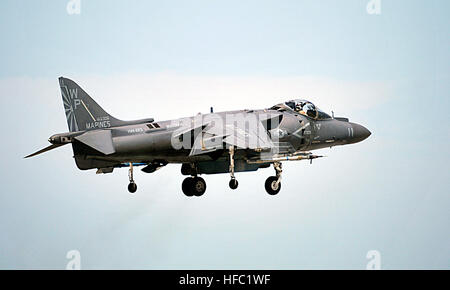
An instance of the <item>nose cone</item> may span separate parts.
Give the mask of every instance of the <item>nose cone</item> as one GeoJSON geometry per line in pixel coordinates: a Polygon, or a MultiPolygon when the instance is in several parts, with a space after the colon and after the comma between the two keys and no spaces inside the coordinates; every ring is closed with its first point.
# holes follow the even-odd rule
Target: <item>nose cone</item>
{"type": "Polygon", "coordinates": [[[355,143],[360,142],[368,138],[371,134],[371,133],[368,129],[361,125],[354,123],[352,123],[353,132],[352,137],[352,143],[355,143]]]}

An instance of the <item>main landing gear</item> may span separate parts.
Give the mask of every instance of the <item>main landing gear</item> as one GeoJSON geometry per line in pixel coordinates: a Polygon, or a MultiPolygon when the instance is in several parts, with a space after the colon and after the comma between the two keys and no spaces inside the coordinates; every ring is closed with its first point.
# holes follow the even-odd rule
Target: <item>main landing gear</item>
{"type": "Polygon", "coordinates": [[[278,194],[281,189],[281,182],[282,164],[279,162],[274,162],[273,164],[276,174],[276,176],[271,176],[267,178],[265,184],[265,188],[268,194],[273,195],[274,195],[278,194]]]}
{"type": "Polygon", "coordinates": [[[200,177],[196,176],[191,176],[193,177],[189,177],[185,178],[182,184],[182,190],[185,195],[190,197],[193,196],[201,196],[205,193],[206,189],[206,183],[204,179],[200,177]]]}
{"type": "MultiPolygon", "coordinates": [[[[206,184],[205,180],[197,175],[198,174],[196,166],[194,163],[188,164],[187,163],[182,165],[182,175],[192,175],[189,177],[185,178],[182,184],[182,190],[185,195],[189,197],[196,196],[201,196],[205,193],[206,189],[206,184]]],[[[265,184],[265,189],[269,195],[276,195],[280,192],[281,188],[282,163],[278,161],[272,163],[275,171],[275,176],[271,176],[266,179],[265,184]]],[[[229,172],[231,178],[229,182],[229,187],[234,190],[238,187],[238,182],[234,174],[235,172],[235,162],[234,158],[235,150],[234,146],[229,146],[229,172]]],[[[130,178],[130,182],[134,182],[130,178]]]]}
{"type": "Polygon", "coordinates": [[[189,197],[196,196],[201,196],[205,193],[206,189],[206,183],[204,179],[198,176],[197,175],[197,170],[195,164],[183,164],[182,169],[182,174],[188,175],[187,174],[191,175],[191,177],[186,177],[182,183],[182,190],[185,195],[189,197]]]}
{"type": "Polygon", "coordinates": [[[133,165],[130,161],[130,166],[128,174],[129,178],[129,182],[130,182],[128,186],[128,191],[131,193],[135,193],[137,190],[137,186],[135,182],[134,183],[133,174],[133,165]]]}

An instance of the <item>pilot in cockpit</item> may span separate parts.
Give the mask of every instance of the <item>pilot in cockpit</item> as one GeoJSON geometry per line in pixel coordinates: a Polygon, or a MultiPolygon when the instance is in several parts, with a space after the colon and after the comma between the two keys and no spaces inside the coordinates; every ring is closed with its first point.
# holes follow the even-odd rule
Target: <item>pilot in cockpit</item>
{"type": "Polygon", "coordinates": [[[294,109],[296,112],[306,116],[308,116],[312,118],[316,118],[317,116],[317,110],[316,110],[314,105],[311,103],[307,101],[299,100],[295,100],[294,102],[295,104],[294,109]]]}
{"type": "Polygon", "coordinates": [[[299,102],[295,104],[295,111],[302,114],[305,114],[303,110],[303,103],[301,102],[299,102]]]}
{"type": "Polygon", "coordinates": [[[314,119],[328,119],[332,118],[329,115],[322,111],[312,103],[309,101],[301,99],[294,99],[296,100],[291,100],[281,104],[276,105],[272,108],[279,110],[280,109],[288,108],[296,112],[305,116],[307,116],[314,119]]]}
{"type": "Polygon", "coordinates": [[[317,111],[315,107],[312,103],[307,102],[303,104],[302,110],[303,114],[315,119],[317,118],[317,111]]]}

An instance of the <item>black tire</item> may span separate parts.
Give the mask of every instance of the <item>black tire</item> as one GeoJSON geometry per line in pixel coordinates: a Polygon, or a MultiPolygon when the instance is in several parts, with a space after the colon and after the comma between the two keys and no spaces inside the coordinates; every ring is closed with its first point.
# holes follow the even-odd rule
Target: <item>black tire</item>
{"type": "Polygon", "coordinates": [[[206,189],[206,183],[204,179],[200,177],[195,177],[191,182],[191,191],[194,196],[201,196],[205,193],[206,189]]]}
{"type": "Polygon", "coordinates": [[[128,186],[128,191],[131,193],[135,193],[137,191],[137,187],[136,183],[132,182],[130,182],[128,186]]]}
{"type": "Polygon", "coordinates": [[[184,179],[182,183],[182,190],[185,195],[189,197],[193,196],[192,187],[191,183],[192,184],[193,179],[192,177],[188,177],[184,179]]]}
{"type": "Polygon", "coordinates": [[[265,188],[268,194],[270,195],[274,195],[278,194],[281,189],[281,182],[279,182],[277,187],[275,187],[276,181],[279,179],[275,176],[271,176],[267,178],[265,184],[265,188]]]}
{"type": "Polygon", "coordinates": [[[235,189],[238,187],[238,181],[236,179],[232,178],[229,183],[229,187],[234,190],[235,189]]]}

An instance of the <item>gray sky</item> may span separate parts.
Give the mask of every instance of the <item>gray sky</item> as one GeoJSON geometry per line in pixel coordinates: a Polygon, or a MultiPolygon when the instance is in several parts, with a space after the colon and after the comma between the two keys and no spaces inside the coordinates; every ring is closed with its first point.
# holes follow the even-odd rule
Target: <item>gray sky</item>
{"type": "Polygon", "coordinates": [[[81,268],[204,269],[208,268],[303,269],[366,269],[368,250],[380,251],[382,269],[413,268],[450,268],[449,128],[450,56],[448,1],[381,1],[381,15],[367,14],[365,0],[329,1],[89,1],[81,0],[81,14],[68,15],[65,1],[9,1],[0,1],[0,77],[2,152],[0,207],[0,268],[66,268],[66,252],[75,249],[81,253],[81,268]],[[68,131],[57,80],[60,75],[74,79],[111,114],[122,119],[154,118],[162,120],[208,112],[211,105],[217,111],[245,108],[264,108],[294,97],[308,98],[322,109],[364,125],[371,130],[373,136],[361,143],[319,151],[329,157],[313,162],[284,163],[283,188],[278,196],[268,196],[264,190],[264,180],[274,172],[271,168],[252,173],[238,173],[239,189],[233,192],[228,187],[229,175],[206,175],[207,193],[201,198],[186,198],[181,191],[180,166],[171,165],[153,174],[135,173],[139,191],[133,196],[127,193],[127,169],[118,169],[112,174],[99,176],[93,171],[79,171],[74,164],[71,148],[67,146],[32,159],[21,158],[46,145],[48,137],[54,133],[68,131]]]}

